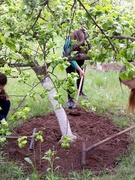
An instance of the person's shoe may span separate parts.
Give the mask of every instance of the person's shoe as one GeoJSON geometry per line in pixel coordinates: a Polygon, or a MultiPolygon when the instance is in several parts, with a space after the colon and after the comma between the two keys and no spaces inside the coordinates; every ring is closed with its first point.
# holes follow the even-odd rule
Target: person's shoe
{"type": "Polygon", "coordinates": [[[85,99],[89,99],[88,98],[83,92],[79,94],[81,95],[80,96],[85,99]]]}
{"type": "Polygon", "coordinates": [[[67,103],[68,108],[72,109],[74,106],[74,102],[72,98],[70,98],[67,103]]]}

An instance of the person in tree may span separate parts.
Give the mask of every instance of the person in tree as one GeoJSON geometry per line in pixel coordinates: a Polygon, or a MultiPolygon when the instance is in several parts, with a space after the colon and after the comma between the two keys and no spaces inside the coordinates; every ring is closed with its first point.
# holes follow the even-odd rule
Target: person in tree
{"type": "Polygon", "coordinates": [[[10,102],[9,97],[5,91],[4,88],[7,83],[7,79],[6,75],[0,72],[0,122],[3,118],[6,119],[8,113],[10,108],[10,102]]]}
{"type": "MultiPolygon", "coordinates": [[[[63,54],[64,56],[71,55],[71,54],[74,50],[76,54],[82,53],[86,53],[87,51],[85,49],[85,40],[86,40],[88,36],[84,29],[80,29],[72,32],[70,36],[67,37],[65,43],[63,47],[63,54]]],[[[77,60],[79,61],[72,60],[71,62],[70,60],[70,65],[66,70],[67,73],[77,72],[79,76],[76,83],[77,85],[77,90],[79,87],[80,81],[82,76],[84,76],[84,69],[83,71],[82,67],[84,64],[84,60],[77,60]]],[[[68,108],[73,108],[74,106],[74,102],[72,96],[71,98],[71,94],[72,92],[68,90],[68,102],[67,104],[68,108]]],[[[84,97],[82,98],[86,98],[88,97],[84,94],[83,89],[84,77],[83,80],[82,85],[80,91],[80,96],[84,97]]]]}
{"type": "MultiPolygon", "coordinates": [[[[130,89],[130,93],[128,103],[128,107],[127,114],[132,113],[135,109],[135,77],[133,74],[132,77],[129,79],[130,78],[124,79],[121,78],[121,74],[126,72],[127,69],[126,66],[123,66],[120,70],[120,74],[119,78],[120,82],[121,83],[128,87],[130,89]]],[[[135,66],[134,62],[133,64],[132,62],[131,64],[135,66]]]]}

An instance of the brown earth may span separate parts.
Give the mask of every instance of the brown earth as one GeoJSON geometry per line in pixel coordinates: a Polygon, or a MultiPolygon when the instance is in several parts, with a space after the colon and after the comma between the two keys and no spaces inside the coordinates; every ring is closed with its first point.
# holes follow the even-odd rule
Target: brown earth
{"type": "MultiPolygon", "coordinates": [[[[32,118],[27,122],[20,126],[15,128],[16,133],[20,136],[20,135],[31,136],[34,128],[37,128],[37,131],[42,130],[43,134],[44,141],[41,146],[42,151],[41,156],[43,157],[44,153],[50,149],[57,152],[56,156],[60,159],[56,159],[54,163],[55,167],[60,166],[59,171],[65,176],[67,176],[69,172],[74,171],[81,172],[82,170],[81,164],[82,148],[82,142],[85,142],[87,148],[88,147],[121,131],[118,127],[116,127],[108,117],[104,116],[96,115],[98,114],[92,112],[88,112],[78,107],[79,109],[80,116],[75,116],[67,115],[70,122],[71,128],[73,132],[78,138],[76,141],[71,143],[71,147],[68,149],[62,148],[59,142],[61,135],[60,129],[58,124],[57,119],[54,113],[50,113],[50,114],[35,118],[32,118]]],[[[119,161],[123,155],[129,151],[131,146],[131,141],[130,134],[126,133],[119,136],[99,146],[91,151],[86,153],[86,162],[85,169],[97,172],[98,173],[104,169],[112,170],[118,165],[119,161]]],[[[31,171],[31,166],[23,159],[28,156],[34,163],[40,173],[45,174],[46,170],[49,166],[48,160],[42,160],[40,166],[40,147],[39,142],[35,142],[34,150],[29,150],[30,140],[25,147],[21,149],[18,147],[16,139],[9,139],[7,144],[4,148],[4,152],[8,153],[10,160],[19,162],[19,164],[23,165],[26,171],[31,171]]],[[[68,115],[69,110],[67,110],[68,115]]]]}
{"type": "MultiPolygon", "coordinates": [[[[32,133],[34,128],[37,128],[37,131],[42,130],[43,134],[44,141],[42,144],[42,158],[44,153],[50,149],[57,152],[56,156],[60,158],[55,161],[55,167],[60,166],[59,170],[62,174],[67,175],[70,171],[74,171],[81,172],[81,164],[82,146],[82,142],[85,142],[87,148],[88,147],[94,144],[119,132],[120,130],[119,128],[115,127],[111,120],[104,116],[101,116],[91,112],[87,112],[81,109],[79,109],[80,116],[75,116],[67,115],[70,122],[72,131],[79,138],[74,142],[72,143],[70,149],[63,149],[59,142],[61,135],[58,123],[56,117],[53,113],[43,116],[37,118],[33,118],[24,124],[19,127],[15,129],[18,135],[25,135],[30,136],[32,133]]],[[[85,168],[90,170],[99,172],[104,169],[112,169],[116,167],[117,163],[116,158],[120,158],[120,156],[124,154],[129,150],[130,144],[130,138],[129,134],[123,134],[112,140],[105,143],[105,144],[101,145],[90,152],[86,153],[86,164],[85,168]]],[[[40,167],[40,156],[39,149],[40,147],[38,142],[35,142],[35,146],[34,151],[29,149],[30,142],[28,142],[27,146],[21,149],[17,146],[17,141],[9,138],[8,143],[4,149],[4,152],[9,153],[9,158],[15,161],[19,161],[19,164],[24,165],[26,170],[30,170],[30,166],[28,164],[23,158],[28,157],[34,162],[34,154],[35,152],[36,165],[40,173],[44,173],[49,166],[48,162],[46,160],[42,160],[42,163],[40,167]]]]}

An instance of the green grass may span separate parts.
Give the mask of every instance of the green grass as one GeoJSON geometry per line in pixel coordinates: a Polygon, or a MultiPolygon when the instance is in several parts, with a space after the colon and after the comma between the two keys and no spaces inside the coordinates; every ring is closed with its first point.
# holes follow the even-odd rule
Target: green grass
{"type": "MultiPolygon", "coordinates": [[[[118,72],[110,71],[111,72],[98,71],[94,68],[92,69],[87,65],[87,70],[85,76],[84,91],[87,95],[89,99],[87,100],[90,104],[89,110],[91,111],[92,109],[96,111],[96,113],[109,116],[111,118],[115,125],[122,129],[134,124],[134,114],[130,115],[127,119],[126,113],[129,91],[127,87],[123,86],[122,87],[124,93],[122,93],[120,85],[118,78],[118,72]]],[[[135,170],[134,172],[135,162],[135,142],[133,141],[133,145],[131,153],[124,156],[125,157],[120,157],[119,165],[115,170],[116,171],[112,173],[107,170],[102,171],[99,176],[95,176],[94,172],[89,171],[85,171],[80,175],[75,172],[71,172],[68,179],[79,180],[87,180],[91,179],[96,180],[133,180],[135,176],[135,170]]],[[[28,96],[27,101],[20,105],[22,107],[25,105],[30,106],[31,110],[28,117],[29,118],[33,116],[38,116],[48,113],[53,110],[47,96],[43,99],[38,95],[42,92],[43,88],[41,84],[39,84],[34,91],[38,93],[35,96],[35,100],[28,96]]],[[[16,79],[10,79],[6,88],[8,93],[11,97],[10,98],[12,103],[11,110],[9,114],[9,118],[16,108],[21,101],[23,97],[18,97],[15,95],[25,95],[28,90],[29,92],[30,88],[27,84],[22,83],[18,83],[16,79]]],[[[11,163],[4,157],[2,153],[0,155],[0,175],[6,179],[25,179],[24,173],[22,169],[16,166],[16,163],[11,163]],[[6,172],[4,171],[6,167],[6,172]]],[[[32,85],[37,83],[38,81],[33,72],[29,71],[32,74],[32,78],[29,79],[29,83],[32,85]]],[[[66,72],[61,72],[58,70],[56,70],[57,76],[61,78],[66,76],[66,72]]],[[[130,133],[133,140],[135,138],[135,132],[133,131],[130,133]]],[[[67,100],[66,93],[62,90],[60,91],[64,93],[65,103],[67,100]]],[[[34,175],[29,175],[32,177],[34,175]]]]}
{"type": "Polygon", "coordinates": [[[9,118],[18,108],[24,108],[22,107],[26,106],[30,107],[31,110],[29,114],[28,118],[32,116],[39,116],[42,114],[46,114],[52,110],[52,108],[47,95],[46,94],[45,98],[41,98],[40,95],[44,89],[43,88],[41,82],[40,84],[34,72],[29,70],[28,72],[30,75],[30,77],[28,83],[18,82],[18,80],[16,79],[8,79],[8,83],[6,86],[6,90],[10,97],[11,103],[11,109],[9,113],[9,118]],[[34,91],[35,94],[33,98],[31,94],[32,90],[32,86],[35,86],[34,91]],[[23,98],[25,100],[22,102],[23,98]]]}
{"type": "Polygon", "coordinates": [[[122,93],[119,81],[118,80],[118,72],[111,71],[109,72],[99,71],[95,70],[91,71],[91,70],[86,73],[86,74],[84,90],[88,96],[89,98],[90,103],[91,101],[92,106],[94,106],[98,112],[103,113],[107,111],[111,112],[111,111],[115,113],[116,110],[117,112],[121,109],[125,111],[127,103],[128,94],[128,90],[124,87],[123,88],[124,94],[122,94],[122,93]],[[88,84],[88,87],[85,85],[88,84]]]}
{"type": "Polygon", "coordinates": [[[11,180],[15,179],[24,180],[26,176],[25,175],[24,170],[23,172],[23,168],[17,166],[17,163],[13,162],[8,162],[8,160],[7,155],[5,155],[1,150],[0,155],[0,174],[1,180],[11,180]]]}

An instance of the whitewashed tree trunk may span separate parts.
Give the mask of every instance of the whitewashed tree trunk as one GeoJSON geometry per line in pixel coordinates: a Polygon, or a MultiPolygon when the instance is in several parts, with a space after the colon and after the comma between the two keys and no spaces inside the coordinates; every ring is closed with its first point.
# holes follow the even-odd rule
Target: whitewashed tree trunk
{"type": "Polygon", "coordinates": [[[78,138],[75,135],[74,136],[71,130],[70,125],[70,124],[65,111],[60,104],[60,108],[58,110],[57,107],[58,103],[53,97],[56,93],[56,91],[52,84],[52,83],[49,77],[48,77],[46,78],[45,79],[43,83],[43,87],[48,89],[52,89],[48,92],[48,96],[52,105],[58,121],[62,135],[62,136],[66,136],[66,135],[70,136],[72,140],[78,138]]]}
{"type": "Polygon", "coordinates": [[[95,65],[97,65],[97,69],[102,71],[102,66],[100,62],[96,62],[98,63],[95,65]]]}

